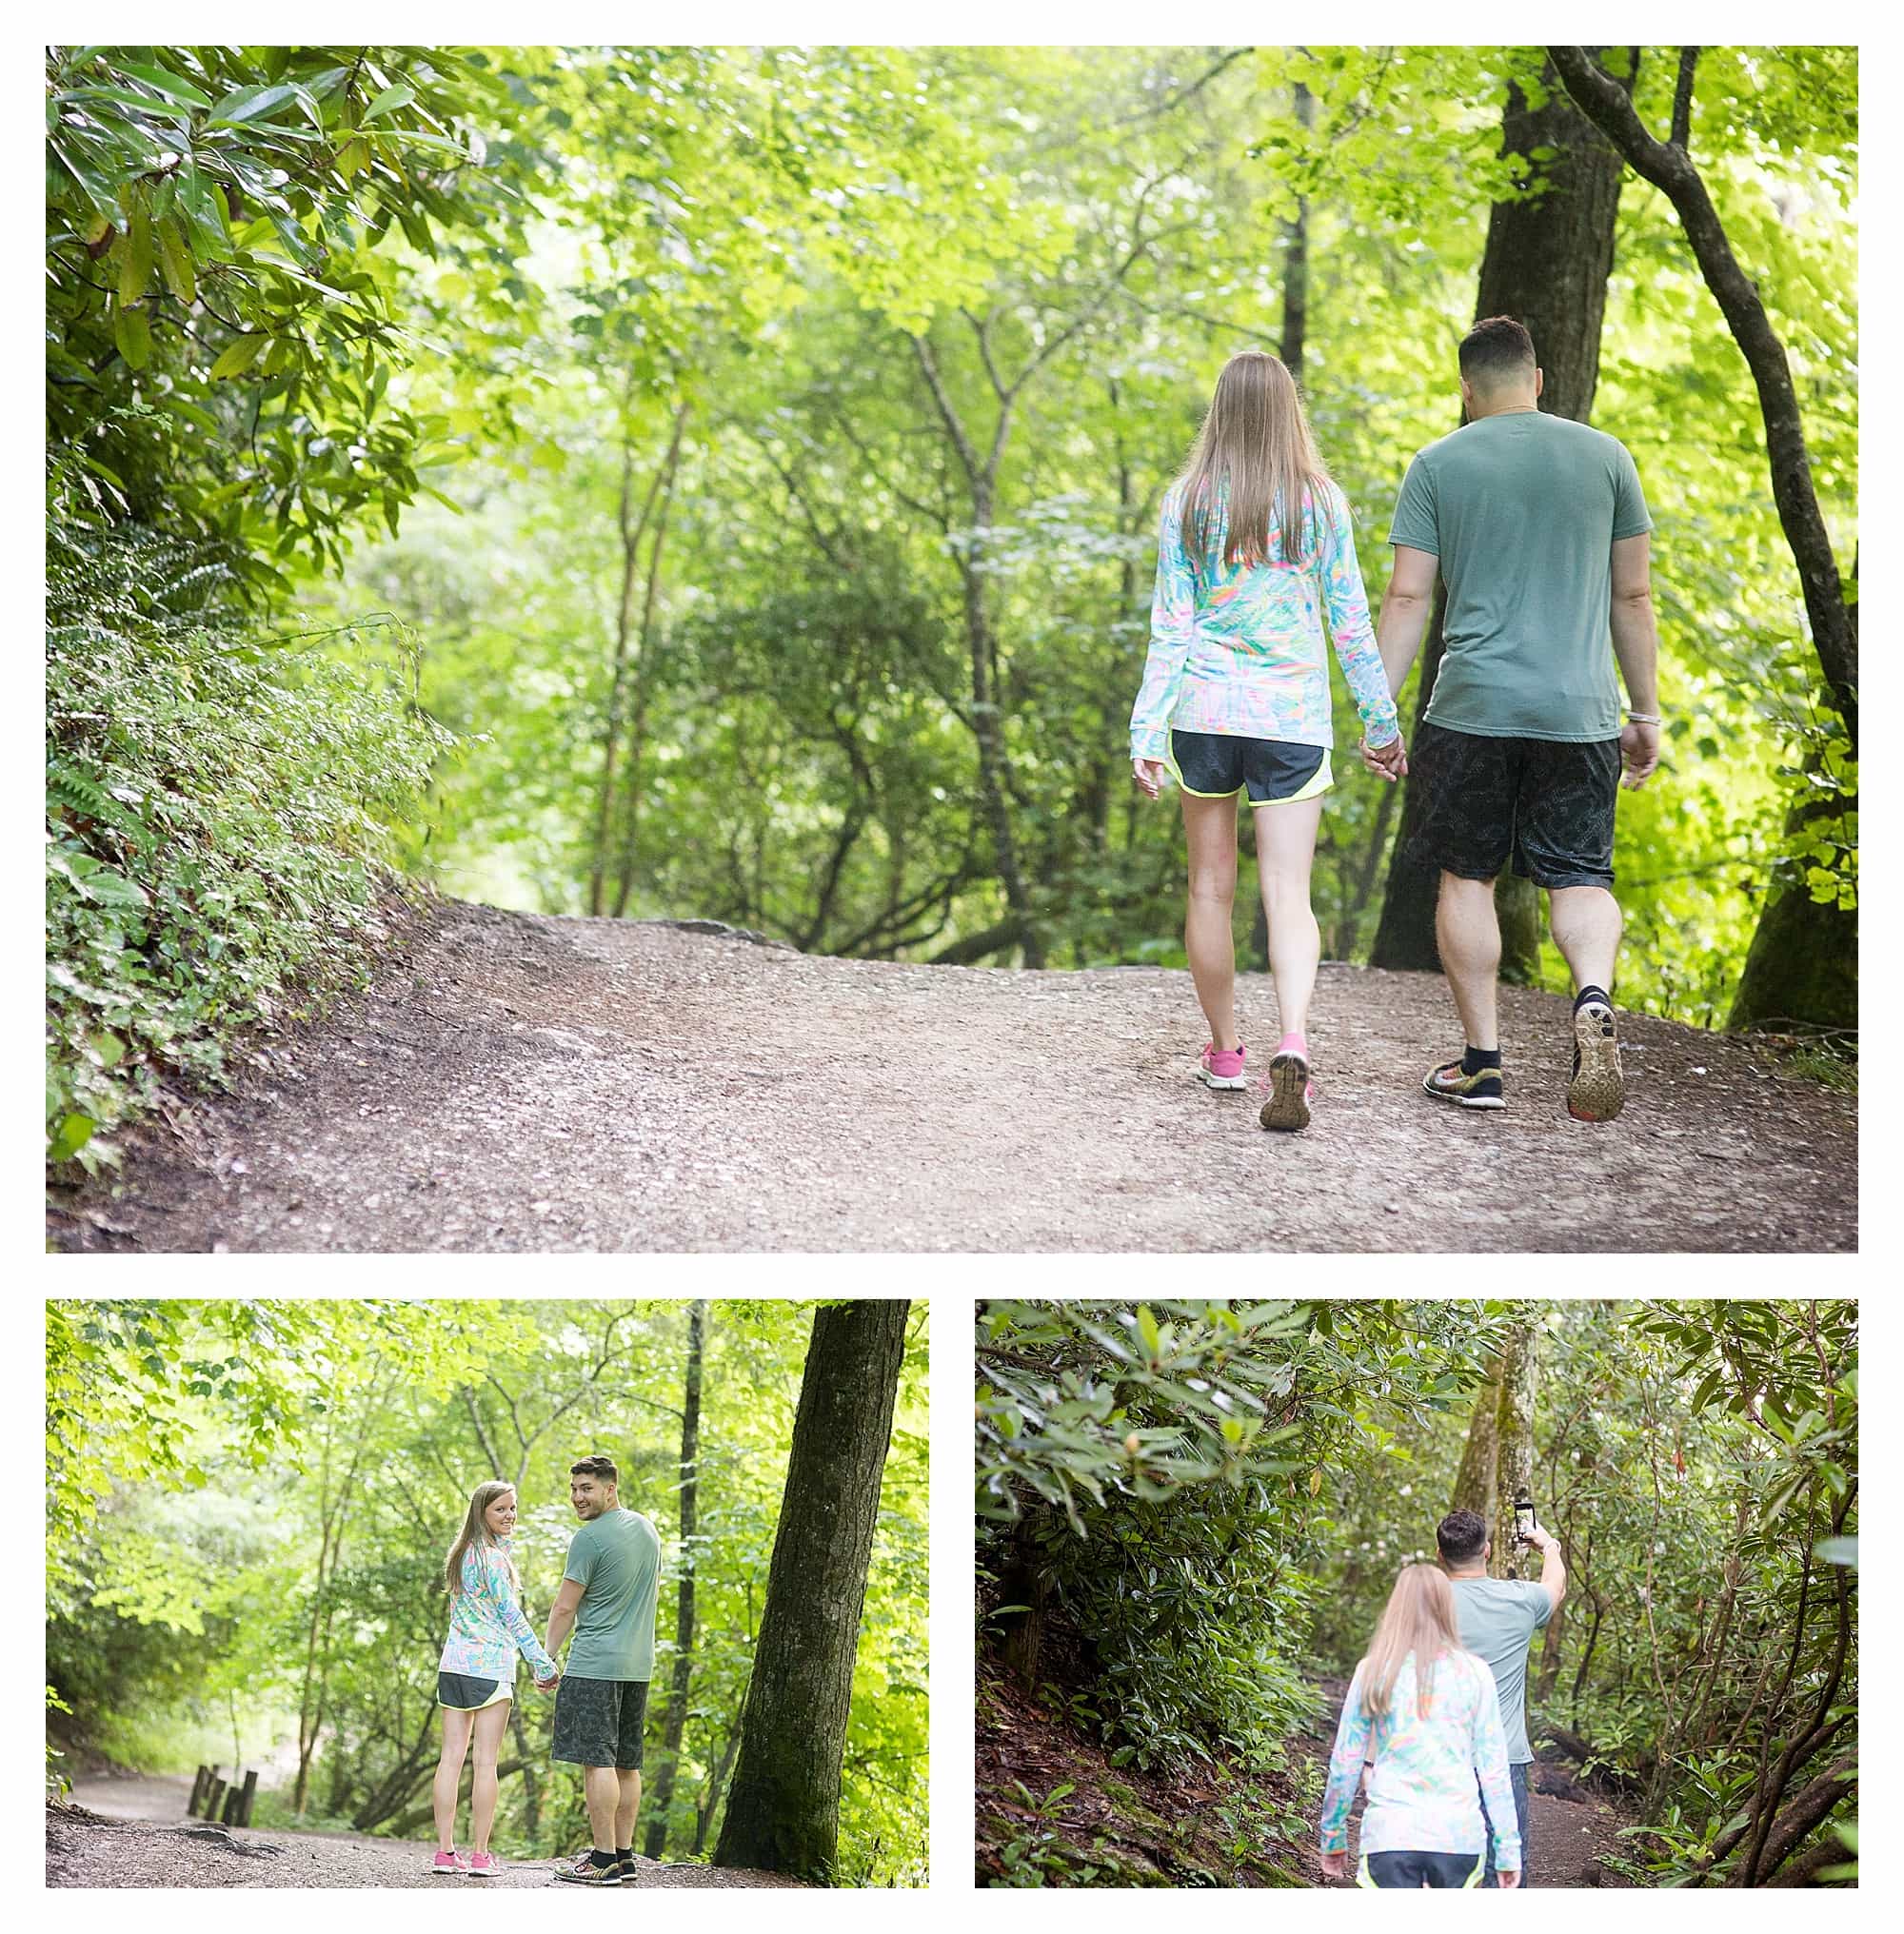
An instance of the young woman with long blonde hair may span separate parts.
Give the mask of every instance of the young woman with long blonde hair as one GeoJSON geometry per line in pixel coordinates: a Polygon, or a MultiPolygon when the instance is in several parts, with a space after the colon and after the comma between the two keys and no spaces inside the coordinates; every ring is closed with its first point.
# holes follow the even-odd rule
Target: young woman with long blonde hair
{"type": "Polygon", "coordinates": [[[1488,1830],[1492,1824],[1498,1881],[1503,1889],[1518,1885],[1522,1859],[1496,1682],[1485,1662],[1460,1648],[1452,1587],[1438,1566],[1418,1562],[1400,1571],[1372,1643],[1344,1698],[1322,1806],[1319,1845],[1324,1872],[1334,1880],[1346,1873],[1348,1814],[1367,1759],[1374,1757],[1366,1808],[1361,1825],[1359,1885],[1371,1887],[1477,1887],[1483,1876],[1488,1830]]]}
{"type": "Polygon", "coordinates": [[[1331,785],[1332,710],[1323,622],[1364,723],[1364,743],[1392,780],[1407,770],[1396,710],[1377,647],[1345,498],[1319,459],[1294,380],[1277,356],[1244,350],[1224,366],[1184,472],[1163,498],[1150,647],[1129,730],[1135,780],[1154,799],[1168,771],[1180,786],[1190,871],[1184,941],[1194,982],[1211,1035],[1197,1074],[1213,1090],[1247,1088],[1235,1008],[1232,914],[1237,867],[1237,798],[1246,796],[1254,816],[1259,878],[1282,1036],[1270,1064],[1271,1093],[1259,1118],[1266,1129],[1306,1128],[1313,1099],[1306,1027],[1321,946],[1309,891],[1322,797],[1331,785]]]}
{"type": "Polygon", "coordinates": [[[493,1878],[501,1869],[487,1847],[498,1800],[497,1757],[512,1705],[518,1653],[528,1659],[539,1689],[554,1687],[561,1672],[532,1630],[519,1604],[520,1580],[509,1547],[518,1510],[514,1486],[491,1479],[474,1487],[463,1525],[446,1558],[444,1578],[450,1599],[450,1630],[439,1662],[438,1702],[443,1713],[443,1745],[432,1790],[438,1846],[431,1870],[438,1875],[493,1878]],[[455,1850],[454,1828],[463,1764],[474,1747],[471,1790],[471,1855],[466,1865],[455,1850]]]}

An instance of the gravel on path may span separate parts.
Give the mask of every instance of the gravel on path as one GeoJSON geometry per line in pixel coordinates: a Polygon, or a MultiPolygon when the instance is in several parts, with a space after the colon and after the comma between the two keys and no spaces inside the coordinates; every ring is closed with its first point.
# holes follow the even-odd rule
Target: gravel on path
{"type": "MultiPolygon", "coordinates": [[[[50,1237],[58,1248],[150,1251],[488,1252],[1834,1251],[1856,1248],[1856,1101],[1773,1069],[1746,1043],[1653,1018],[1621,1016],[1630,1099],[1615,1123],[1578,1124],[1564,1114],[1569,1003],[1512,986],[1501,993],[1509,1108],[1467,1114],[1418,1093],[1421,1072],[1460,1046],[1439,977],[1324,964],[1311,1021],[1318,1105],[1306,1133],[1273,1136],[1257,1126],[1265,1065],[1249,1094],[1211,1094],[1191,1078],[1204,1032],[1185,972],[1138,967],[1064,973],[937,967],[828,957],[670,924],[532,916],[447,901],[428,912],[370,988],[192,1115],[188,1132],[139,1135],[117,1180],[88,1185],[50,1213],[50,1237]]],[[[1278,1036],[1270,981],[1242,975],[1238,1000],[1255,1072],[1278,1036]]]]}

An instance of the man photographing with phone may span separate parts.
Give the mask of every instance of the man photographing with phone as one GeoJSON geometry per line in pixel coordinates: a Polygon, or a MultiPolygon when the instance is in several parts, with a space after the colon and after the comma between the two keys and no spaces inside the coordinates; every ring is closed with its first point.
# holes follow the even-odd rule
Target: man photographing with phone
{"type": "MultiPolygon", "coordinates": [[[[1531,1885],[1528,1768],[1533,1759],[1525,1719],[1526,1670],[1533,1632],[1544,1628],[1566,1593],[1566,1569],[1557,1541],[1535,1522],[1532,1503],[1517,1500],[1517,1540],[1541,1551],[1543,1563],[1538,1581],[1490,1578],[1486,1569],[1492,1547],[1484,1519],[1473,1510],[1456,1510],[1437,1526],[1438,1550],[1452,1586],[1462,1647],[1485,1660],[1496,1679],[1522,1851],[1521,1886],[1531,1885]]],[[[1491,1835],[1484,1886],[1497,1887],[1491,1835]]]]}

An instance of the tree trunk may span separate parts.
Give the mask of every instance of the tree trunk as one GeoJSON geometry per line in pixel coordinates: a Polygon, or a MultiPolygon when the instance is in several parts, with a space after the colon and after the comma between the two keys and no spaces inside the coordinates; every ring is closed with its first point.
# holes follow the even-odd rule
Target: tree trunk
{"type": "Polygon", "coordinates": [[[841,1777],[860,1624],[903,1349],[907,1302],[866,1298],[817,1312],[803,1379],[754,1669],[743,1715],[740,1755],[715,1857],[718,1865],[757,1867],[821,1882],[829,1881],[836,1857],[841,1777]]]}
{"type": "Polygon", "coordinates": [[[1534,1463],[1534,1417],[1537,1385],[1537,1329],[1531,1318],[1510,1331],[1501,1365],[1497,1431],[1498,1450],[1491,1536],[1493,1544],[1492,1576],[1517,1576],[1514,1502],[1517,1493],[1531,1493],[1534,1463]]]}
{"type": "Polygon", "coordinates": [[[645,1848],[647,1859],[661,1860],[665,1845],[669,1806],[675,1785],[687,1713],[695,1627],[695,1549],[698,1489],[698,1443],[705,1326],[708,1305],[704,1298],[690,1303],[680,1458],[679,1526],[681,1555],[678,1589],[676,1645],[664,1733],[664,1757],[653,1780],[651,1808],[645,1848]]]}
{"type": "Polygon", "coordinates": [[[1500,1370],[1497,1364],[1486,1382],[1478,1389],[1474,1397],[1468,1434],[1449,1508],[1450,1511],[1467,1510],[1488,1518],[1494,1497],[1498,1461],[1497,1425],[1500,1396],[1500,1370]]]}
{"type": "MultiPolygon", "coordinates": [[[[1597,387],[1602,321],[1612,263],[1622,169],[1620,157],[1571,103],[1549,64],[1541,78],[1551,90],[1543,106],[1533,109],[1517,87],[1511,87],[1502,125],[1502,153],[1520,160],[1517,187],[1547,186],[1537,196],[1493,204],[1479,274],[1476,318],[1511,314],[1529,327],[1544,377],[1541,410],[1580,422],[1588,422],[1597,387]],[[1542,148],[1553,150],[1544,162],[1530,158],[1542,148]]],[[[1440,966],[1434,933],[1439,874],[1408,857],[1420,821],[1414,793],[1405,780],[1402,818],[1370,961],[1380,967],[1436,971],[1440,966]]],[[[1532,882],[1503,872],[1496,895],[1502,937],[1501,978],[1528,982],[1536,977],[1540,937],[1538,898],[1532,882]]],[[[1415,717],[1418,733],[1427,709],[1443,650],[1445,593],[1438,581],[1422,657],[1415,717]]]]}
{"type": "Polygon", "coordinates": [[[619,919],[625,915],[638,867],[638,840],[640,819],[641,757],[644,747],[648,707],[654,686],[654,621],[663,553],[672,502],[680,450],[681,431],[687,412],[684,405],[677,415],[675,432],[660,479],[661,495],[651,542],[639,636],[639,655],[636,665],[634,704],[628,731],[626,770],[624,780],[625,799],[613,916],[619,919]]]}
{"type": "MultiPolygon", "coordinates": [[[[1752,939],[1726,1026],[1732,1030],[1796,1025],[1855,1032],[1858,1022],[1858,911],[1814,900],[1800,866],[1790,879],[1775,876],[1752,939]]],[[[1799,835],[1815,815],[1855,812],[1855,797],[1816,806],[1801,799],[1788,820],[1788,834],[1799,835]]]]}

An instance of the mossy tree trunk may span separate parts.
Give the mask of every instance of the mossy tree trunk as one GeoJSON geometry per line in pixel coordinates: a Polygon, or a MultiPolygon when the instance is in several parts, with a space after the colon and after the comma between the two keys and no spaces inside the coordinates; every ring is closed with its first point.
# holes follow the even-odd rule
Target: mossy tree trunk
{"type": "Polygon", "coordinates": [[[754,1668],[742,1719],[742,1744],[714,1864],[756,1868],[829,1881],[836,1858],[842,1768],[861,1615],[904,1342],[906,1301],[867,1299],[818,1311],[806,1357],[754,1668]]]}
{"type": "Polygon", "coordinates": [[[1530,1317],[1510,1331],[1501,1363],[1496,1430],[1498,1450],[1490,1533],[1493,1547],[1490,1575],[1505,1578],[1517,1575],[1515,1543],[1515,1496],[1524,1492],[1531,1495],[1534,1461],[1534,1420],[1537,1385],[1537,1326],[1530,1317]]]}

